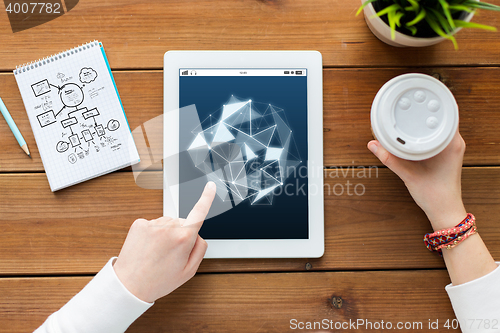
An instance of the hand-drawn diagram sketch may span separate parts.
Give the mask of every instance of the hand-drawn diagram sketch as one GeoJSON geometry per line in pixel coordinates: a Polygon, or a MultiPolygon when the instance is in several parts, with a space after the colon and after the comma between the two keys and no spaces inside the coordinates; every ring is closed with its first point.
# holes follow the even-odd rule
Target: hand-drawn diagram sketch
{"type": "Polygon", "coordinates": [[[107,147],[113,151],[122,147],[112,133],[120,128],[120,122],[114,118],[107,119],[105,110],[101,110],[96,107],[97,101],[102,108],[103,101],[98,101],[99,92],[105,88],[95,83],[99,73],[89,67],[82,67],[77,79],[59,71],[52,79],[48,78],[30,85],[37,102],[35,107],[36,117],[40,126],[43,130],[47,128],[54,130],[54,126],[59,126],[60,134],[60,140],[54,143],[55,150],[61,154],[67,154],[68,163],[73,164],[91,154],[97,154],[107,147]]]}

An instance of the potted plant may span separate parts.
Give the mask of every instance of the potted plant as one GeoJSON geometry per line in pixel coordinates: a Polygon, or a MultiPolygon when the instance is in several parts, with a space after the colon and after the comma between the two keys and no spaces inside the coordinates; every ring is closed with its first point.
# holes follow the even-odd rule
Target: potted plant
{"type": "Polygon", "coordinates": [[[459,48],[453,35],[462,28],[478,28],[491,31],[496,31],[495,27],[470,22],[476,10],[481,9],[500,11],[500,6],[474,0],[362,0],[362,4],[356,15],[363,11],[367,25],[376,37],[390,45],[399,47],[408,46],[420,47],[432,45],[447,39],[453,42],[455,49],[459,48]]]}

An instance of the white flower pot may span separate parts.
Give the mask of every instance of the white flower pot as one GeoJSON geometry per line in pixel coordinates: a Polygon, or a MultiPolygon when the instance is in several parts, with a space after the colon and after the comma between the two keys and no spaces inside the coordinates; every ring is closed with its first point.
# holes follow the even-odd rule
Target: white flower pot
{"type": "MultiPolygon", "coordinates": [[[[391,40],[391,28],[379,17],[374,17],[376,13],[372,3],[371,3],[364,8],[364,15],[366,23],[374,35],[379,39],[387,44],[398,47],[421,47],[433,45],[441,42],[447,38],[438,36],[438,37],[425,38],[421,37],[415,37],[403,34],[397,31],[395,33],[395,39],[391,40]]],[[[472,12],[463,20],[469,22],[472,18],[475,12],[472,12]]],[[[457,28],[453,33],[454,34],[461,30],[461,28],[457,28]]],[[[361,0],[362,4],[368,0],[361,0]]]]}

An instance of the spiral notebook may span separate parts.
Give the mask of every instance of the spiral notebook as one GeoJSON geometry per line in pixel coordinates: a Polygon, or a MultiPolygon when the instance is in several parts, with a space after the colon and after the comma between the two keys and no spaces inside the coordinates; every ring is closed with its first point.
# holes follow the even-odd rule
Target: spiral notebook
{"type": "Polygon", "coordinates": [[[52,192],[105,174],[139,162],[139,157],[115,83],[102,44],[97,40],[46,58],[16,68],[14,72],[47,176],[52,192]]]}

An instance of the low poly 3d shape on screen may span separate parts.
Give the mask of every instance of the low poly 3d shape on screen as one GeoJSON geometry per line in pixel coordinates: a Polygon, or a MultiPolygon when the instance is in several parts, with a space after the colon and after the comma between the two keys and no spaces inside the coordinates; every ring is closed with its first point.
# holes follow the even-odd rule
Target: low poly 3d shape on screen
{"type": "Polygon", "coordinates": [[[209,180],[214,181],[217,186],[217,195],[224,201],[231,201],[234,206],[248,199],[253,204],[272,204],[274,193],[296,169],[302,162],[285,114],[285,110],[269,104],[259,103],[248,99],[243,101],[232,95],[228,102],[219,109],[211,114],[192,130],[193,140],[188,149],[189,154],[195,166],[205,174],[209,180]]]}

